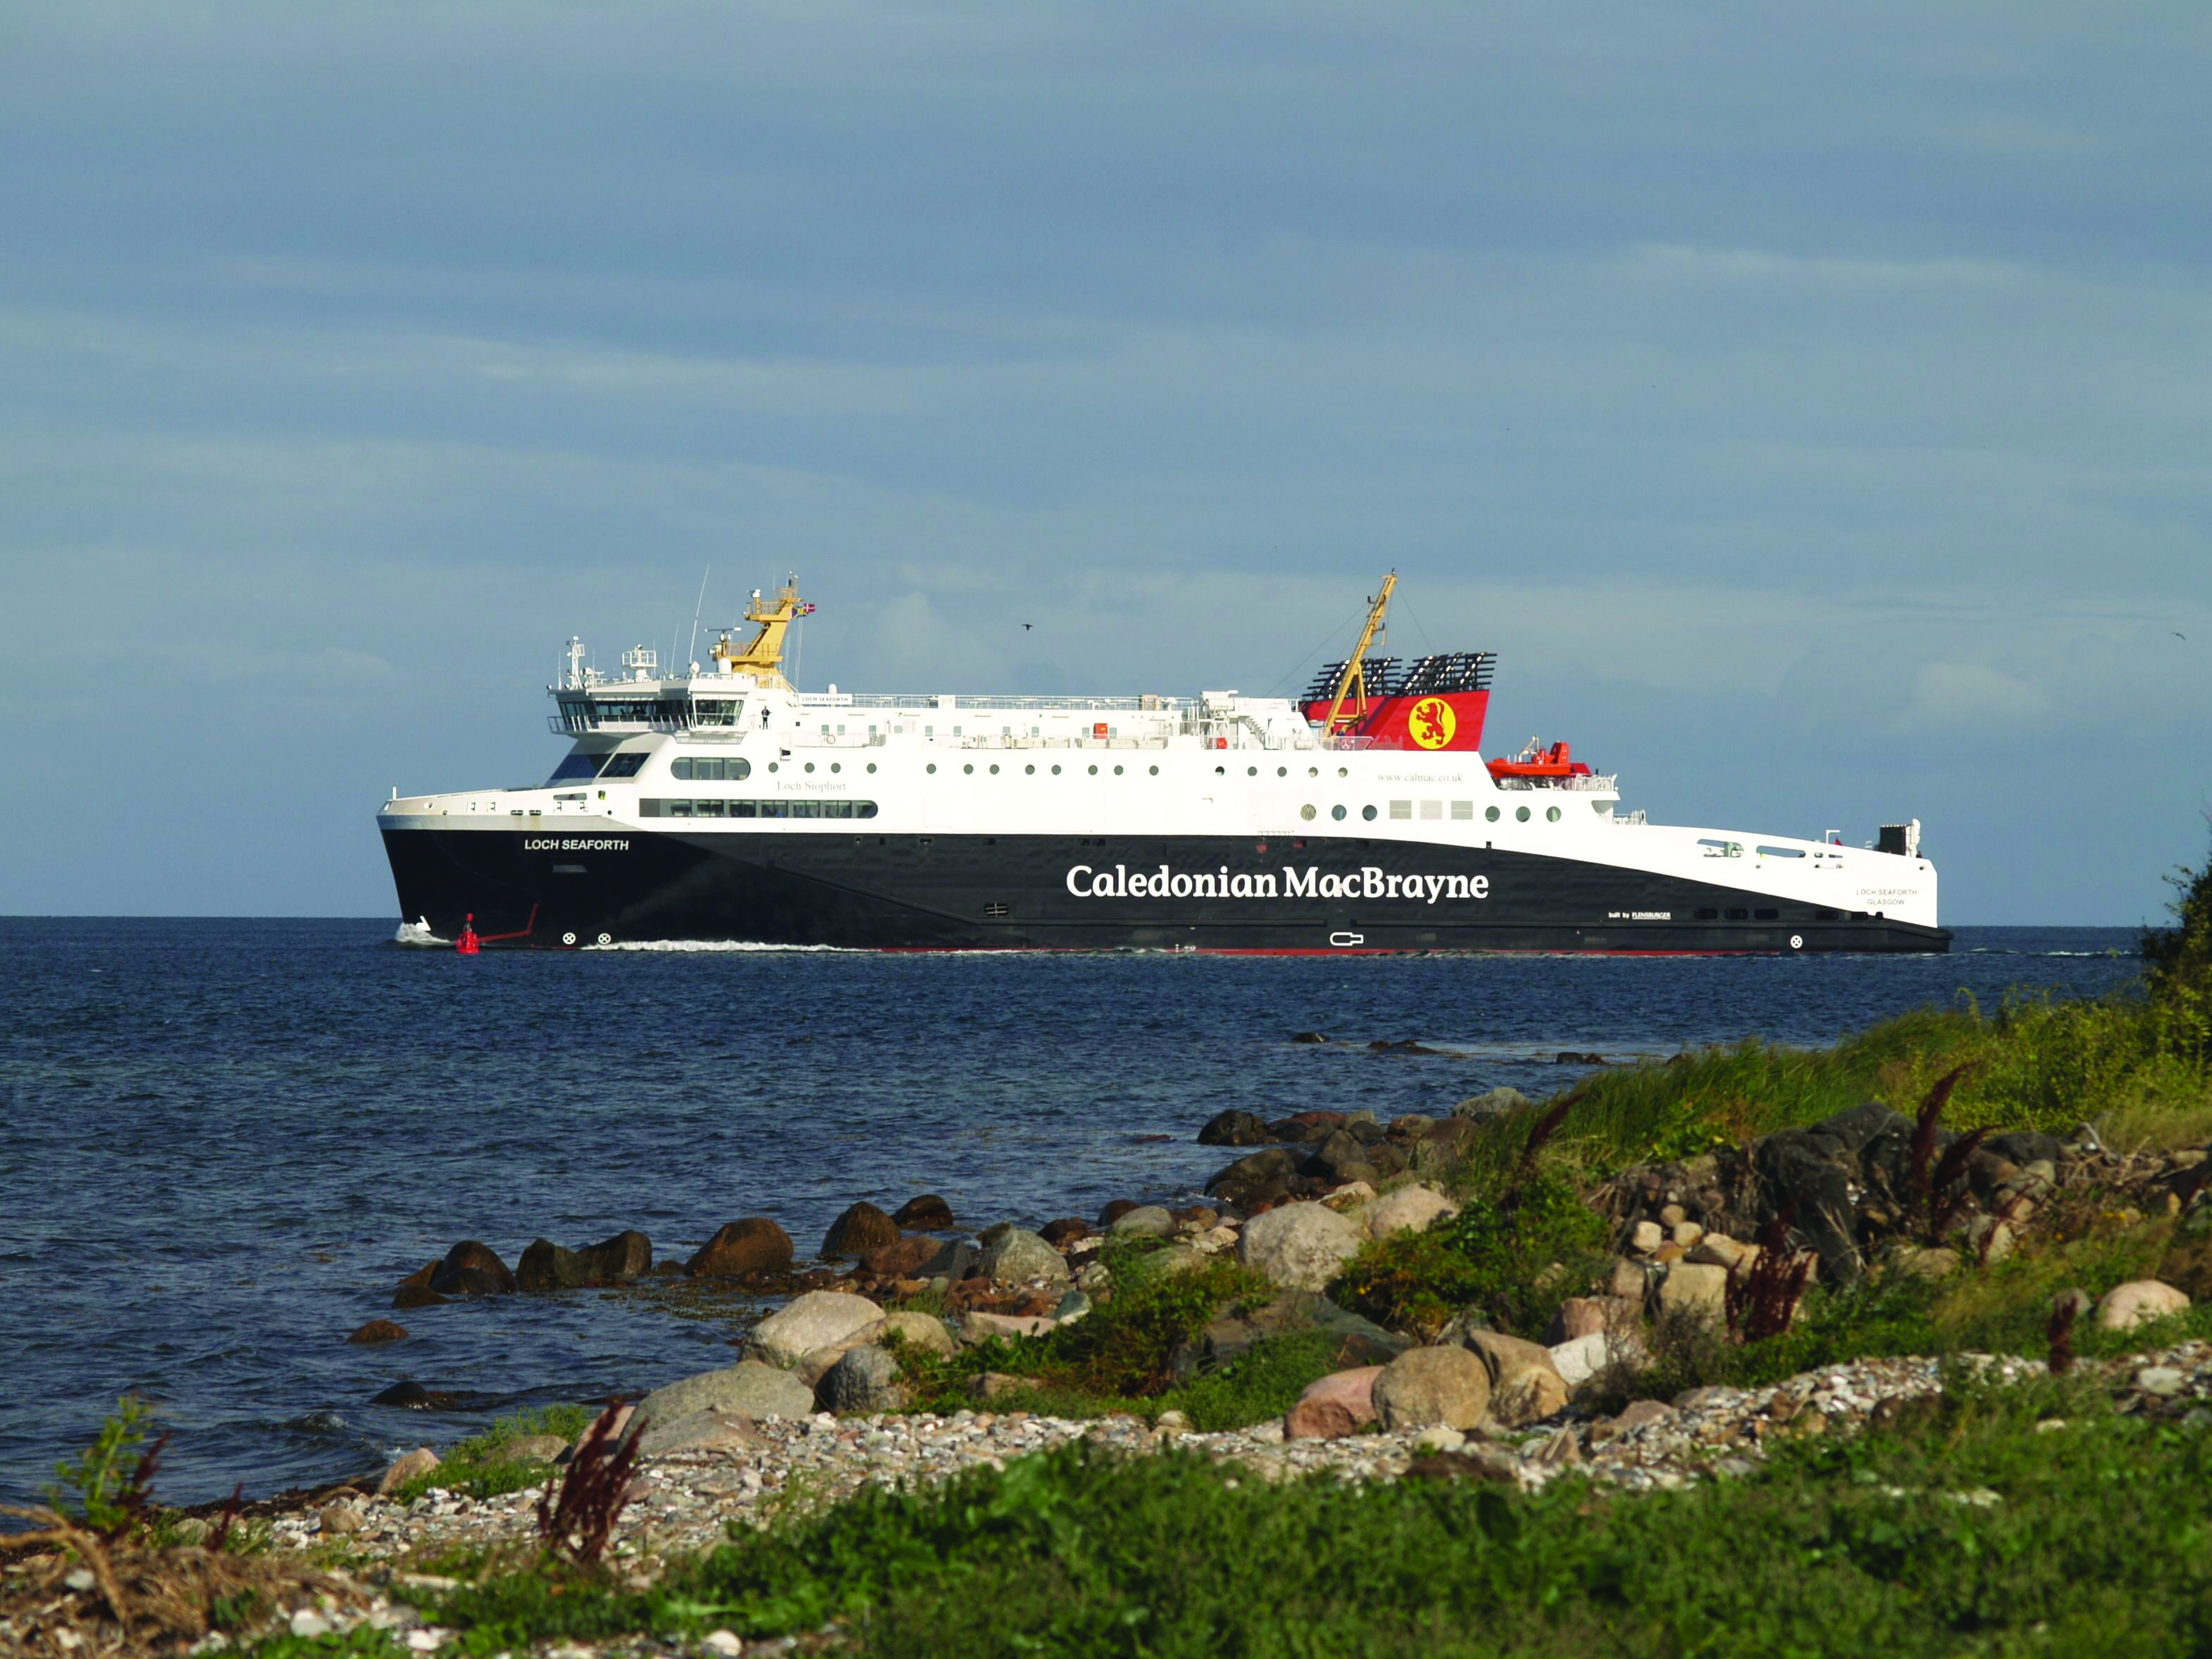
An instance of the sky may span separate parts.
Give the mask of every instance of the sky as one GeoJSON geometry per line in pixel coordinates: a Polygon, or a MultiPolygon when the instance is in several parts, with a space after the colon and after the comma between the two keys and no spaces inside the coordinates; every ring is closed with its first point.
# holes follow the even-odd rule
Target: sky
{"type": "Polygon", "coordinates": [[[1801,836],[1920,817],[1954,924],[2134,924],[2163,914],[2162,873],[2206,854],[2212,739],[2212,7],[2038,3],[1342,5],[558,3],[9,3],[0,18],[0,690],[15,793],[0,824],[0,913],[395,915],[373,815],[387,793],[538,781],[559,757],[544,691],[573,632],[606,665],[627,645],[687,641],[702,578],[710,625],[793,569],[812,601],[797,670],[806,690],[1294,692],[1396,569],[1389,648],[1498,652],[1489,748],[1566,738],[1656,820],[1801,836]]]}

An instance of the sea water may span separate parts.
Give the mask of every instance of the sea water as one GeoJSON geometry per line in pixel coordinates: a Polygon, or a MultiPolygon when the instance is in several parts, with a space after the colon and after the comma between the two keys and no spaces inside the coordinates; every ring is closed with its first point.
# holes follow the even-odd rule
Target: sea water
{"type": "Polygon", "coordinates": [[[1148,954],[923,955],[678,950],[481,954],[398,948],[391,921],[171,921],[0,918],[0,1502],[29,1499],[125,1391],[145,1395],[172,1436],[157,1492],[177,1503],[331,1480],[376,1465],[395,1449],[455,1438],[516,1406],[635,1393],[733,1358],[729,1321],[677,1319],[641,1298],[586,1292],[451,1304],[401,1314],[410,1341],[350,1347],[347,1334],[387,1310],[395,1283],[465,1237],[487,1241],[511,1264],[536,1237],[574,1246],[634,1226],[678,1261],[730,1219],[773,1216],[808,1255],[846,1205],[939,1192],[969,1225],[1093,1215],[1109,1199],[1188,1199],[1231,1154],[1194,1144],[1197,1127],[1228,1106],[1276,1115],[1307,1107],[1432,1113],[1501,1083],[1540,1097],[1581,1076],[1560,1049],[1624,1061],[1751,1036],[1817,1045],[1897,1012],[1970,995],[1990,1008],[2015,985],[2100,993],[2134,975],[2132,930],[1965,929],[1948,957],[1246,958],[1148,954]],[[458,1397],[458,1409],[429,1415],[367,1403],[402,1377],[458,1397]],[[1411,1039],[1449,1054],[1370,1053],[1366,1043],[1411,1039]]]}

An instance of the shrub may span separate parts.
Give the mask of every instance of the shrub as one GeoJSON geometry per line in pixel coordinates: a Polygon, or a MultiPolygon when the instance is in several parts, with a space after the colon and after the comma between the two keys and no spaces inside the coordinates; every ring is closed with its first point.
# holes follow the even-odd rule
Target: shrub
{"type": "Polygon", "coordinates": [[[1462,1311],[1477,1312],[1497,1328],[1531,1338],[1540,1335],[1566,1296],[1579,1294],[1604,1262],[1608,1224],[1586,1205],[1561,1169],[1546,1166],[1528,1173],[1505,1199],[1469,1201],[1459,1212],[1421,1231],[1402,1233],[1365,1245],[1334,1287],[1340,1300],[1389,1327],[1431,1335],[1462,1311]]]}

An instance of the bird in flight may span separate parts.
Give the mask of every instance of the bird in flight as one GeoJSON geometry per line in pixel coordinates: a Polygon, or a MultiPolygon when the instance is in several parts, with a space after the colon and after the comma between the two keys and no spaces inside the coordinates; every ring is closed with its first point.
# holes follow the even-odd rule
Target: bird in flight
{"type": "Polygon", "coordinates": [[[1025,622],[1022,624],[1025,631],[1030,631],[1033,629],[1034,623],[1025,622]]]}
{"type": "Polygon", "coordinates": [[[2175,637],[2186,641],[2187,635],[2179,630],[2173,630],[2175,637]]]}

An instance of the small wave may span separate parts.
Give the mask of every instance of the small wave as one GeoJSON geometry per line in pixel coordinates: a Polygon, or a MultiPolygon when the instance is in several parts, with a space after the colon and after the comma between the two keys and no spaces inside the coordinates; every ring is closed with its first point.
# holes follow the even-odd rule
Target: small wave
{"type": "Polygon", "coordinates": [[[436,935],[423,921],[401,922],[392,943],[406,947],[427,948],[450,947],[452,941],[436,935]]]}

